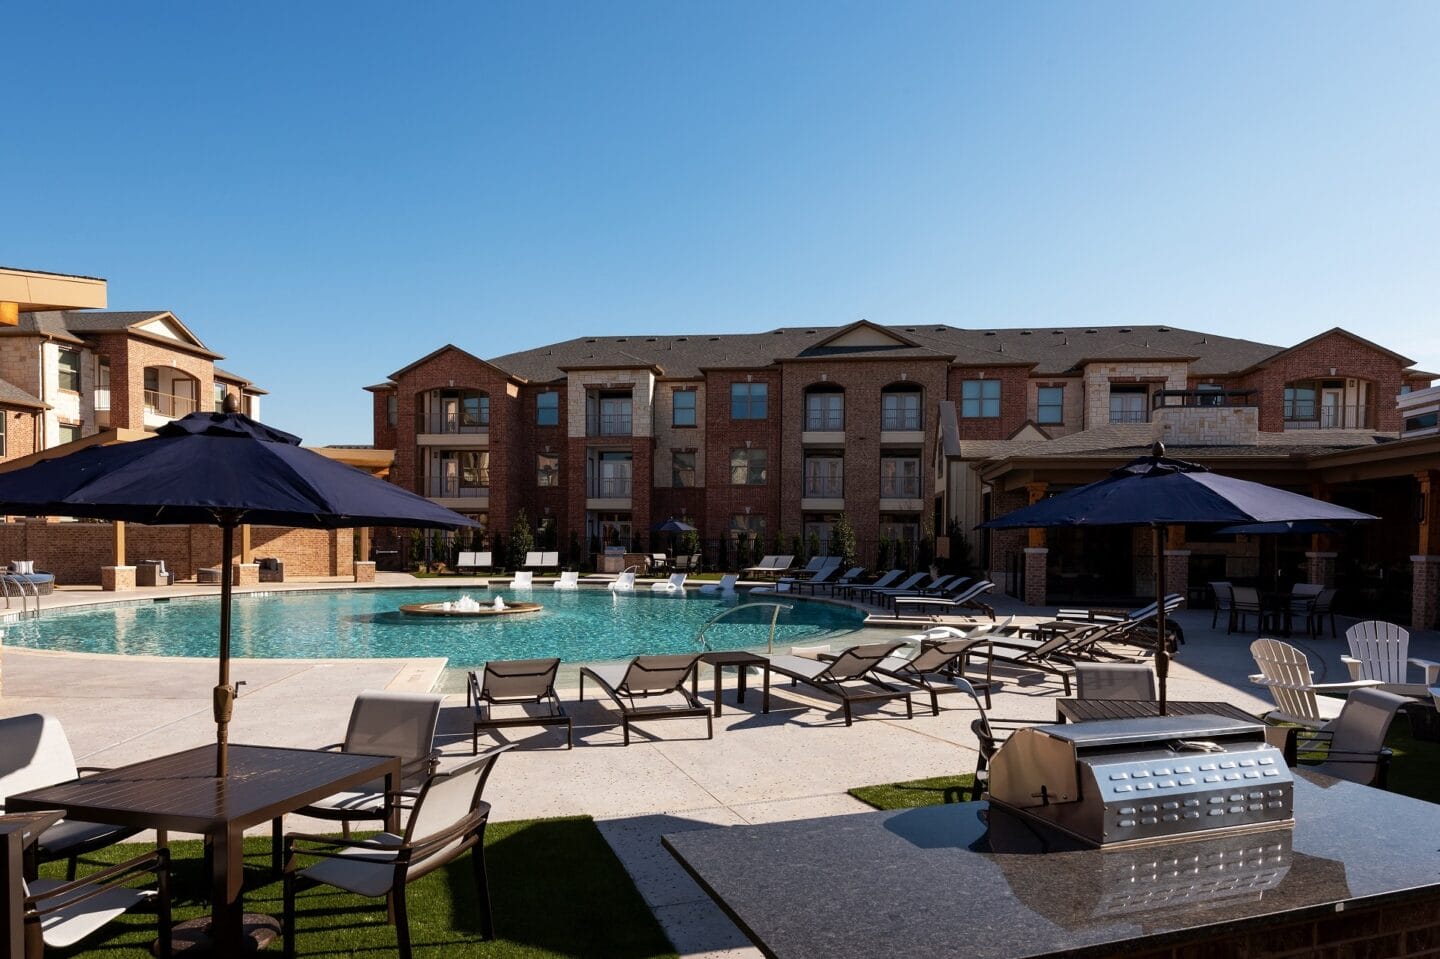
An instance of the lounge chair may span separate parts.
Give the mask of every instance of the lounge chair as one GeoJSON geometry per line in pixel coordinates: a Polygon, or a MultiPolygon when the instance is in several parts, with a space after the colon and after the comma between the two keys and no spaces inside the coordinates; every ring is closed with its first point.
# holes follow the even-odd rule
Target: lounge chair
{"type": "Polygon", "coordinates": [[[814,579],[797,583],[796,586],[803,590],[807,590],[813,595],[822,590],[833,597],[837,590],[847,587],[856,581],[865,571],[864,567],[857,566],[848,569],[837,579],[833,581],[818,581],[814,579]]]}
{"type": "Polygon", "coordinates": [[[930,582],[922,586],[916,586],[877,590],[873,590],[871,594],[876,602],[883,607],[892,604],[895,598],[902,596],[937,596],[942,594],[957,582],[967,581],[966,577],[946,575],[933,576],[930,582]]]}
{"type": "MultiPolygon", "coordinates": [[[[20,879],[20,888],[9,890],[15,895],[13,917],[19,919],[24,930],[7,928],[7,947],[24,941],[12,959],[43,959],[46,948],[70,950],[121,915],[138,906],[154,903],[157,912],[158,956],[167,959],[172,955],[168,849],[163,847],[94,872],[80,880],[20,879]],[[131,883],[144,874],[154,874],[156,889],[135,888],[131,883]]],[[[0,817],[0,823],[20,829],[22,837],[32,836],[23,824],[45,820],[50,814],[21,813],[0,817]]]]}
{"type": "Polygon", "coordinates": [[[808,587],[812,589],[818,584],[828,582],[832,576],[838,573],[841,560],[835,557],[835,562],[824,564],[806,580],[798,577],[783,577],[778,580],[773,588],[773,592],[781,592],[798,591],[798,587],[808,587]]]}
{"type": "Polygon", "coordinates": [[[1350,692],[1337,718],[1318,729],[1300,729],[1295,736],[1294,752],[1308,769],[1352,782],[1386,788],[1391,752],[1384,744],[1388,730],[1396,712],[1410,702],[1408,698],[1379,689],[1361,688],[1350,692]]]}
{"type": "MultiPolygon", "coordinates": [[[[478,900],[478,914],[459,909],[460,913],[478,917],[482,939],[494,939],[494,926],[484,858],[484,834],[491,806],[480,798],[499,754],[512,746],[506,745],[494,749],[456,769],[431,775],[418,793],[403,836],[383,832],[361,841],[295,833],[287,836],[284,881],[284,957],[290,959],[295,955],[296,890],[301,881],[327,885],[368,898],[386,897],[392,910],[400,959],[412,959],[406,892],[408,883],[442,867],[470,851],[478,900]],[[312,865],[302,866],[301,860],[312,861],[312,865]]],[[[328,898],[322,909],[330,910],[328,898]]]]}
{"type": "Polygon", "coordinates": [[[476,551],[472,552],[462,552],[458,553],[455,569],[458,571],[464,569],[477,570],[483,568],[488,568],[492,566],[492,553],[488,551],[476,551]]]}
{"type": "Polygon", "coordinates": [[[1351,653],[1340,657],[1352,680],[1375,680],[1382,684],[1380,688],[1398,695],[1426,699],[1430,688],[1440,682],[1440,662],[1408,657],[1409,632],[1398,625],[1380,621],[1363,621],[1349,628],[1345,635],[1351,653]],[[1423,673],[1424,682],[1409,682],[1410,666],[1418,667],[1423,673]]]}
{"type": "Polygon", "coordinates": [[[688,575],[684,573],[676,573],[669,576],[668,580],[664,582],[658,582],[651,585],[651,590],[655,592],[674,593],[684,594],[684,584],[688,575]]]}
{"type": "Polygon", "coordinates": [[[913,719],[913,706],[910,690],[890,686],[873,675],[875,667],[905,644],[901,641],[855,646],[843,651],[828,661],[815,661],[791,655],[770,656],[764,674],[763,712],[769,713],[770,681],[772,671],[841,701],[846,726],[853,725],[853,703],[901,699],[905,701],[908,716],[913,719]],[[862,683],[858,688],[847,684],[862,683]]]}
{"type": "Polygon", "coordinates": [[[565,571],[560,574],[558,579],[552,584],[552,588],[559,590],[574,590],[578,588],[579,575],[578,571],[565,571]]]}
{"type": "MultiPolygon", "coordinates": [[[[435,732],[443,699],[440,695],[368,690],[359,694],[353,705],[344,741],[320,748],[350,753],[398,757],[401,762],[401,789],[411,789],[423,783],[435,770],[440,755],[434,746],[435,732]]],[[[294,812],[299,815],[339,822],[346,837],[353,821],[383,821],[394,797],[386,795],[384,779],[333,795],[294,812]]],[[[282,817],[273,820],[276,854],[283,826],[282,817]]]]}
{"type": "Polygon", "coordinates": [[[567,748],[573,748],[573,723],[565,711],[554,689],[554,683],[561,660],[557,658],[527,660],[491,661],[486,663],[481,670],[468,672],[467,705],[473,708],[472,753],[478,755],[478,737],[481,730],[528,726],[565,726],[567,748]],[[521,715],[499,718],[493,715],[496,706],[521,706],[521,715]],[[539,715],[524,712],[523,707],[528,705],[544,706],[546,713],[539,715]]]}
{"type": "Polygon", "coordinates": [[[741,569],[741,574],[768,574],[774,570],[776,561],[780,557],[770,554],[763,556],[759,562],[752,566],[741,569]]]}
{"type": "Polygon", "coordinates": [[[1252,643],[1250,649],[1260,672],[1249,677],[1251,682],[1265,687],[1271,693],[1277,708],[1267,714],[1266,718],[1318,728],[1337,718],[1343,706],[1343,701],[1319,693],[1350,693],[1356,690],[1380,686],[1379,680],[1360,679],[1347,683],[1318,684],[1314,682],[1308,659],[1302,651],[1277,639],[1261,638],[1252,643]]]}
{"type": "Polygon", "coordinates": [[[949,596],[903,595],[896,596],[891,599],[896,618],[900,617],[902,610],[922,613],[931,608],[938,610],[940,614],[966,609],[973,609],[984,613],[995,620],[994,608],[979,600],[980,596],[994,589],[996,584],[987,580],[977,582],[967,583],[954,590],[949,596]]]}
{"type": "Polygon", "coordinates": [[[560,564],[558,551],[546,551],[541,554],[541,568],[545,569],[556,570],[558,571],[560,564]]]}
{"type": "Polygon", "coordinates": [[[870,603],[879,595],[893,590],[908,591],[917,586],[928,574],[924,572],[916,572],[894,587],[888,585],[882,586],[879,582],[853,590],[855,600],[864,603],[870,603]]]}
{"type": "Polygon", "coordinates": [[[1121,655],[1106,651],[1100,644],[1120,641],[1135,625],[1128,623],[1087,625],[1069,632],[1057,634],[1045,639],[1029,639],[1020,636],[998,635],[993,631],[987,634],[994,647],[990,654],[995,661],[1010,666],[1037,670],[1061,678],[1066,695],[1070,695],[1072,690],[1072,678],[1078,661],[1100,658],[1126,660],[1121,655]]]}
{"type": "MultiPolygon", "coordinates": [[[[50,715],[31,713],[0,719],[0,813],[8,796],[77,780],[82,774],[104,772],[104,767],[78,767],[67,737],[59,720],[50,715]]],[[[138,828],[63,819],[44,830],[28,854],[36,861],[68,860],[67,875],[70,880],[75,878],[77,857],[125,840],[138,832],[138,828]]],[[[158,843],[163,846],[166,840],[161,833],[158,843]]]]}
{"type": "Polygon", "coordinates": [[[1092,700],[1156,701],[1157,697],[1157,678],[1154,670],[1149,664],[1135,663],[1077,663],[1075,667],[1076,691],[1079,699],[1092,700]]]}
{"type": "Polygon", "coordinates": [[[890,587],[903,574],[903,570],[896,568],[888,571],[870,583],[850,583],[843,586],[837,585],[831,594],[840,596],[848,600],[855,594],[866,589],[882,589],[890,587]]]}
{"type": "Polygon", "coordinates": [[[971,637],[959,633],[959,638],[936,638],[918,637],[922,647],[913,657],[887,656],[873,668],[876,673],[918,688],[929,695],[933,715],[939,715],[938,696],[945,693],[961,692],[968,694],[978,705],[977,686],[984,691],[986,708],[990,706],[993,681],[993,657],[987,657],[986,680],[973,682],[964,678],[964,667],[970,655],[980,646],[989,646],[989,640],[983,636],[971,637]]]}
{"type": "MultiPolygon", "coordinates": [[[[1142,622],[1152,619],[1157,615],[1158,603],[1152,602],[1121,615],[1106,614],[1093,609],[1058,609],[1056,615],[1056,619],[1099,623],[1142,622]]],[[[1179,609],[1186,600],[1181,594],[1172,593],[1164,596],[1165,608],[1167,614],[1179,609]]]]}
{"type": "Polygon", "coordinates": [[[699,592],[708,594],[717,593],[733,594],[739,578],[737,574],[724,574],[718,583],[712,583],[701,586],[699,592]]]}
{"type": "Polygon", "coordinates": [[[508,585],[510,589],[516,590],[533,588],[533,576],[534,574],[532,570],[519,570],[514,573],[514,577],[508,585]]]}
{"type": "Polygon", "coordinates": [[[522,568],[532,570],[543,568],[543,553],[539,551],[528,551],[522,564],[522,568]]]}
{"type": "Polygon", "coordinates": [[[609,590],[617,592],[633,592],[635,588],[636,572],[628,570],[619,574],[616,580],[612,581],[609,585],[609,590]]]}
{"type": "Polygon", "coordinates": [[[601,687],[620,709],[624,744],[629,745],[631,723],[641,720],[704,717],[707,722],[707,739],[713,738],[713,724],[711,708],[700,701],[686,684],[698,668],[700,654],[638,656],[628,663],[601,664],[580,668],[580,699],[585,699],[585,678],[589,678],[601,687]],[[636,699],[645,700],[662,696],[680,696],[684,705],[672,703],[637,706],[636,699]]]}

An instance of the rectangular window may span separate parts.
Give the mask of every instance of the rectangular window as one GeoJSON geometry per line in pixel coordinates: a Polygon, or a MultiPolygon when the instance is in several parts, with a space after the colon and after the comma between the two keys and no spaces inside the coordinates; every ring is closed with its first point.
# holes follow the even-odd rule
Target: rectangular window
{"type": "Polygon", "coordinates": [[[839,456],[812,456],[805,457],[804,466],[804,496],[808,498],[843,498],[843,458],[839,456]]]}
{"type": "Polygon", "coordinates": [[[764,541],[766,526],[765,518],[758,514],[733,514],[730,526],[731,539],[737,542],[744,536],[747,542],[754,543],[757,539],[764,541]]]}
{"type": "Polygon", "coordinates": [[[0,457],[4,457],[8,452],[8,419],[3,410],[0,410],[0,457]]]}
{"type": "Polygon", "coordinates": [[[844,430],[844,394],[840,392],[813,392],[806,395],[806,413],[804,430],[811,431],[838,432],[844,430]]]}
{"type": "Polygon", "coordinates": [[[225,385],[218,382],[214,384],[214,392],[215,412],[219,413],[223,413],[227,391],[225,385]]]}
{"type": "Polygon", "coordinates": [[[966,380],[962,382],[961,416],[965,418],[996,418],[1000,416],[1001,382],[998,380],[986,379],[984,380],[966,380]]]}
{"type": "Polygon", "coordinates": [[[1037,423],[1042,424],[1062,424],[1064,419],[1063,414],[1064,387],[1038,387],[1037,392],[1037,423]]]}
{"type": "MultiPolygon", "coordinates": [[[[1424,430],[1433,430],[1440,426],[1440,413],[1434,411],[1405,418],[1403,430],[1407,432],[1412,432],[1424,430]]],[[[0,451],[1,456],[4,451],[0,451]]]]}
{"type": "Polygon", "coordinates": [[[536,426],[558,426],[559,393],[555,392],[547,392],[536,395],[536,426]]]}
{"type": "Polygon", "coordinates": [[[59,349],[58,354],[58,385],[60,389],[79,393],[81,386],[80,355],[78,350],[68,349],[59,349]]]}
{"type": "Polygon", "coordinates": [[[757,383],[737,382],[731,384],[731,417],[736,420],[765,419],[768,414],[768,383],[757,383]]]}
{"type": "Polygon", "coordinates": [[[1148,397],[1148,387],[1141,385],[1137,386],[1112,386],[1110,394],[1110,423],[1138,423],[1148,421],[1147,401],[1148,397]]]}
{"type": "Polygon", "coordinates": [[[882,404],[882,431],[918,431],[922,429],[921,403],[921,393],[917,391],[897,391],[884,393],[882,404]]]}
{"type": "Polygon", "coordinates": [[[69,443],[79,440],[82,436],[82,427],[77,424],[66,424],[62,423],[58,425],[58,442],[63,445],[69,443]]]}
{"type": "Polygon", "coordinates": [[[696,453],[692,451],[672,451],[672,486],[678,488],[687,488],[696,486],[696,453]]]}
{"type": "Polygon", "coordinates": [[[398,398],[395,394],[391,394],[386,397],[386,416],[387,424],[392,427],[396,426],[398,421],[398,398]]]}
{"type": "Polygon", "coordinates": [[[767,472],[768,458],[767,451],[763,449],[735,449],[730,453],[731,485],[764,485],[767,481],[767,472]]]}
{"type": "Polygon", "coordinates": [[[1312,386],[1297,386],[1284,388],[1284,400],[1283,419],[1288,420],[1313,420],[1318,418],[1316,399],[1318,391],[1312,386]]]}
{"type": "Polygon", "coordinates": [[[672,427],[695,427],[697,411],[697,391],[690,389],[682,390],[676,389],[672,394],[672,427]]]}
{"type": "Polygon", "coordinates": [[[559,487],[559,457],[554,454],[537,454],[537,486],[547,488],[559,487]]]}
{"type": "Polygon", "coordinates": [[[883,457],[881,461],[881,473],[880,494],[881,498],[908,499],[919,499],[921,494],[920,489],[920,457],[916,455],[898,456],[893,455],[883,457]]]}
{"type": "Polygon", "coordinates": [[[461,427],[463,432],[465,427],[488,427],[489,423],[490,406],[489,395],[480,393],[464,393],[461,397],[461,427]]]}

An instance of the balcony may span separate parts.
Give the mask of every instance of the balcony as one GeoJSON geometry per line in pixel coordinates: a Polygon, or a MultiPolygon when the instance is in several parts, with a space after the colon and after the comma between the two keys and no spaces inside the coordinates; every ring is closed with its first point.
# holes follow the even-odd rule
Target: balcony
{"type": "Polygon", "coordinates": [[[809,410],[806,415],[804,428],[805,432],[842,432],[844,428],[844,416],[842,410],[809,410]]]}
{"type": "Polygon", "coordinates": [[[631,475],[618,475],[591,479],[587,493],[586,509],[591,510],[625,510],[631,508],[632,480],[631,475]]]}
{"type": "MultiPolygon", "coordinates": [[[[147,416],[156,416],[171,419],[182,417],[197,410],[197,401],[193,395],[184,395],[161,392],[147,389],[143,391],[144,411],[147,416]]],[[[107,409],[108,407],[108,390],[107,392],[107,409]]]]}
{"type": "Polygon", "coordinates": [[[1149,413],[1145,408],[1133,409],[1123,409],[1111,408],[1108,421],[1113,424],[1122,423],[1143,423],[1149,421],[1149,413]]]}
{"type": "Polygon", "coordinates": [[[1257,390],[1187,390],[1159,390],[1152,395],[1152,408],[1196,407],[1201,408],[1228,407],[1257,407],[1257,390]]]}
{"type": "Polygon", "coordinates": [[[1368,405],[1329,405],[1297,402],[1285,405],[1283,428],[1287,430],[1318,429],[1373,429],[1372,408],[1368,405]]]}
{"type": "Polygon", "coordinates": [[[922,430],[922,419],[918,409],[908,411],[894,411],[883,414],[881,428],[884,432],[914,432],[922,430]]]}
{"type": "Polygon", "coordinates": [[[807,476],[805,479],[803,497],[808,498],[838,499],[843,497],[843,478],[834,476],[807,476]]]}
{"type": "Polygon", "coordinates": [[[489,492],[489,481],[488,472],[482,472],[475,482],[466,482],[454,477],[433,476],[425,478],[422,484],[423,495],[433,499],[465,499],[488,498],[489,492]]]}
{"type": "Polygon", "coordinates": [[[633,432],[633,416],[629,413],[606,413],[590,417],[587,426],[587,436],[631,436],[633,432]]]}
{"type": "Polygon", "coordinates": [[[897,476],[895,477],[881,477],[880,496],[883,499],[918,499],[920,495],[920,478],[916,476],[897,476]]]}
{"type": "Polygon", "coordinates": [[[438,434],[462,434],[487,432],[489,428],[489,416],[480,419],[455,412],[447,412],[423,417],[420,432],[438,434]]]}

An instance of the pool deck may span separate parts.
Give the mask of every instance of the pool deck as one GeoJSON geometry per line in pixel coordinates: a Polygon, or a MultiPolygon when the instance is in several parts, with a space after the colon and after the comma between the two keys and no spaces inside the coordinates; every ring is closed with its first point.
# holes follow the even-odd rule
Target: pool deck
{"type": "MultiPolygon", "coordinates": [[[[725,715],[715,722],[715,741],[704,740],[704,723],[697,719],[640,726],[630,748],[622,747],[616,712],[593,700],[577,702],[574,690],[561,692],[575,723],[576,749],[517,749],[505,755],[487,791],[497,820],[578,814],[593,816],[682,955],[748,957],[758,953],[659,845],[659,835],[715,825],[769,822],[862,812],[868,809],[845,793],[853,786],[967,772],[974,768],[973,710],[962,708],[958,696],[942,698],[941,716],[917,707],[915,719],[905,720],[902,707],[865,712],[847,729],[834,705],[779,685],[769,716],[760,713],[758,689],[737,708],[731,678],[726,679],[725,715]]],[[[102,656],[4,648],[0,716],[42,711],[61,718],[81,765],[117,765],[212,741],[209,692],[215,678],[214,660],[102,656]]],[[[236,705],[231,741],[314,747],[342,739],[353,697],[363,689],[429,690],[443,673],[443,659],[404,660],[237,660],[231,674],[247,682],[236,705]]],[[[1211,629],[1209,611],[1179,613],[1188,641],[1171,671],[1171,699],[1227,700],[1258,713],[1270,703],[1245,677],[1254,668],[1247,649],[1254,636],[1211,629]]],[[[994,699],[993,716],[1053,720],[1058,684],[1031,673],[1012,675],[994,699]]],[[[190,584],[132,594],[103,594],[97,589],[62,589],[44,600],[44,608],[167,595],[216,595],[217,587],[190,584]]],[[[450,695],[442,712],[440,743],[449,762],[471,754],[464,695],[450,695]]],[[[1332,681],[1343,677],[1343,637],[1297,641],[1332,681]]],[[[386,575],[377,586],[466,586],[480,581],[386,575]]],[[[1412,655],[1440,659],[1440,633],[1413,634],[1412,655]]],[[[512,730],[526,745],[549,746],[563,741],[553,731],[512,730]]],[[[1045,613],[1000,596],[996,612],[1040,619],[1045,613]]],[[[261,591],[345,587],[344,582],[266,584],[261,591]]],[[[865,631],[846,642],[898,634],[865,631]]],[[[700,685],[708,700],[708,676],[700,685]]]]}

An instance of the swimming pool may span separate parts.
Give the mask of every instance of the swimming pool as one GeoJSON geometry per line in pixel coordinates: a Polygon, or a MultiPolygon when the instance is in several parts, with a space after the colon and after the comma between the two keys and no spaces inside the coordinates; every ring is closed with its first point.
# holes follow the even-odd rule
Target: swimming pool
{"type": "MultiPolygon", "coordinates": [[[[558,656],[570,663],[626,659],[638,654],[698,651],[694,638],[708,619],[736,605],[753,607],[732,613],[706,630],[706,646],[714,650],[762,647],[768,641],[771,607],[747,603],[745,598],[689,593],[683,596],[659,595],[644,591],[623,595],[600,589],[511,591],[467,590],[483,603],[495,597],[541,602],[546,609],[536,614],[471,620],[416,618],[397,612],[401,604],[456,601],[462,590],[394,588],[280,592],[235,596],[231,647],[235,656],[261,658],[385,658],[446,657],[451,668],[472,668],[487,660],[558,656]]],[[[215,597],[195,597],[50,611],[41,619],[23,620],[6,627],[5,642],[13,646],[78,652],[160,656],[216,656],[219,605],[215,597]]],[[[776,645],[812,641],[856,631],[864,616],[852,608],[780,596],[789,609],[781,611],[776,631],[776,645]]]]}

